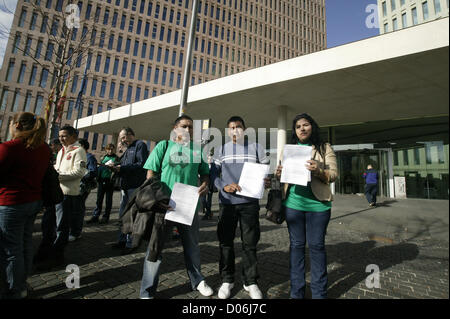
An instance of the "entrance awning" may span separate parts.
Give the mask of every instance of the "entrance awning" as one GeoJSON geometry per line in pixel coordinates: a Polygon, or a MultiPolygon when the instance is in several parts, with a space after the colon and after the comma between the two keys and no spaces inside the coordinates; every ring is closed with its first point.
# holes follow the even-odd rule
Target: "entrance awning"
{"type": "MultiPolygon", "coordinates": [[[[262,128],[277,128],[278,106],[286,105],[288,126],[295,113],[308,112],[322,126],[337,126],[355,123],[436,116],[449,116],[449,17],[442,19],[333,48],[276,63],[225,77],[190,87],[187,112],[194,119],[212,118],[212,126],[223,129],[229,116],[240,115],[245,119],[247,127],[262,128]]],[[[80,119],[77,126],[81,130],[109,134],[117,133],[122,126],[131,126],[138,138],[157,141],[168,137],[172,122],[177,117],[181,91],[179,90],[80,119]]]]}

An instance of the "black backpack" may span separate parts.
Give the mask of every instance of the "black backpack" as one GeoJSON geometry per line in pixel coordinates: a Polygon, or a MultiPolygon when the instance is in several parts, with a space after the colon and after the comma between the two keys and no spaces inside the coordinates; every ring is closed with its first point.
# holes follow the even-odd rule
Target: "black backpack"
{"type": "Polygon", "coordinates": [[[44,176],[42,183],[42,198],[44,207],[48,207],[53,206],[62,202],[64,198],[63,192],[60,186],[59,178],[59,174],[55,169],[51,161],[50,161],[44,176]]]}

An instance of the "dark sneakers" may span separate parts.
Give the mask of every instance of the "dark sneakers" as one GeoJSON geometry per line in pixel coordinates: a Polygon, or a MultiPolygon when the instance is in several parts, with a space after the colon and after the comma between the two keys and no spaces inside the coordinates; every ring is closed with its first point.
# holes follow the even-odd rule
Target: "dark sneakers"
{"type": "Polygon", "coordinates": [[[98,216],[93,216],[93,217],[85,223],[89,224],[98,223],[99,221],[99,220],[98,216]]]}
{"type": "Polygon", "coordinates": [[[107,224],[109,221],[109,217],[107,217],[103,216],[99,222],[99,224],[107,224]]]}

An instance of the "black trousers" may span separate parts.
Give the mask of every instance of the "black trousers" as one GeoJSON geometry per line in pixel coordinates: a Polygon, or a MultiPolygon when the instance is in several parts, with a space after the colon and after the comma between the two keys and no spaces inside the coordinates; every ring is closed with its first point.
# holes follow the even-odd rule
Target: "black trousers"
{"type": "Polygon", "coordinates": [[[376,204],[377,188],[377,184],[366,184],[365,187],[365,195],[368,202],[376,204]]]}
{"type": "Polygon", "coordinates": [[[242,273],[244,284],[247,286],[252,284],[256,284],[259,277],[257,266],[256,246],[260,238],[259,211],[260,207],[257,201],[252,203],[229,205],[224,205],[220,204],[219,211],[219,218],[217,230],[220,248],[219,271],[223,281],[229,283],[234,283],[235,265],[234,241],[237,224],[240,226],[243,255],[242,260],[242,273]]]}

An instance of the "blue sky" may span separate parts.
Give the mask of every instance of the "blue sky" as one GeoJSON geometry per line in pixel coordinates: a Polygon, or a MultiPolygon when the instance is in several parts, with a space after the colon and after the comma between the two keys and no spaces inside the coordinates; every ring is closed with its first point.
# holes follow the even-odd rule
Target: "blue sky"
{"type": "MultiPolygon", "coordinates": [[[[359,40],[378,35],[379,33],[378,28],[368,28],[366,25],[366,19],[371,13],[366,11],[366,7],[370,4],[376,4],[377,0],[326,0],[327,32],[327,44],[329,48],[339,45],[359,40]]],[[[9,30],[13,20],[13,15],[10,11],[14,11],[18,0],[0,0],[0,65],[2,64],[4,53],[7,43],[7,38],[2,35],[2,30],[9,30]]]]}

